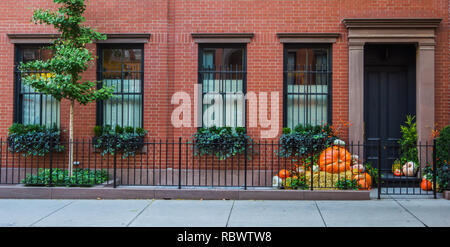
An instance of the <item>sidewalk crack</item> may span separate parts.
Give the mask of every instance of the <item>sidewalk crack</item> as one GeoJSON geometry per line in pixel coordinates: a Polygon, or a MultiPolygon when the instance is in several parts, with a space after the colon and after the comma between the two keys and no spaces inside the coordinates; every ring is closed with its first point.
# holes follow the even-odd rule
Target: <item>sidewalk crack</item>
{"type": "Polygon", "coordinates": [[[235,201],[234,199],[231,209],[230,207],[230,211],[226,224],[225,228],[226,227],[228,227],[229,221],[234,207],[235,201]]]}
{"type": "Polygon", "coordinates": [[[50,216],[66,207],[74,203],[76,201],[72,201],[62,207],[57,209],[56,210],[41,218],[33,223],[29,225],[31,227],[38,223],[44,219],[50,216]]]}
{"type": "Polygon", "coordinates": [[[142,213],[155,201],[154,199],[146,206],[132,219],[126,226],[127,227],[129,227],[142,213]]]}
{"type": "Polygon", "coordinates": [[[321,218],[323,222],[325,227],[327,227],[327,225],[320,210],[320,209],[317,204],[317,201],[314,201],[315,204],[321,218]]]}
{"type": "Polygon", "coordinates": [[[394,198],[393,199],[394,201],[408,213],[414,217],[416,219],[422,224],[426,227],[428,227],[428,225],[427,225],[416,216],[411,212],[404,206],[398,201],[394,198]]]}

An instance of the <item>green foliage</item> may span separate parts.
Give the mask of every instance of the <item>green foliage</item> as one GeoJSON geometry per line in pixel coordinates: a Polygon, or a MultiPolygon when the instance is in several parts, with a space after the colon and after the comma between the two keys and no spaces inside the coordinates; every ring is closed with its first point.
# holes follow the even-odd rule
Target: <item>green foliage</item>
{"type": "Polygon", "coordinates": [[[124,128],[118,125],[116,125],[115,129],[115,133],[119,134],[123,134],[124,132],[124,128]]]}
{"type": "MultiPolygon", "coordinates": [[[[199,128],[196,134],[193,135],[195,143],[195,155],[216,155],[221,161],[227,158],[235,155],[244,153],[245,149],[245,143],[251,144],[251,140],[249,136],[245,132],[245,128],[237,128],[233,129],[229,127],[212,127],[208,128],[199,128]]],[[[251,148],[250,144],[247,148],[251,148]]]]}
{"type": "Polygon", "coordinates": [[[136,152],[143,148],[144,142],[144,138],[147,133],[147,131],[141,128],[137,128],[129,127],[122,128],[117,126],[112,130],[111,126],[108,125],[103,127],[97,125],[94,129],[94,132],[96,132],[96,137],[93,139],[93,143],[94,147],[100,149],[103,156],[107,154],[115,155],[117,153],[122,153],[122,157],[126,158],[129,156],[134,156],[136,152]],[[98,132],[101,134],[97,135],[97,133],[98,132]]]}
{"type": "Polygon", "coordinates": [[[95,126],[94,129],[94,134],[97,138],[98,137],[102,134],[102,127],[100,126],[95,126]]]}
{"type": "Polygon", "coordinates": [[[309,155],[317,154],[328,146],[332,144],[337,138],[334,134],[330,126],[327,124],[322,126],[302,125],[298,125],[295,127],[293,132],[288,128],[283,128],[283,134],[280,138],[280,142],[281,146],[278,154],[283,157],[290,157],[303,158],[311,156],[309,155]]]}
{"type": "Polygon", "coordinates": [[[109,180],[109,176],[106,170],[75,169],[72,176],[69,176],[68,172],[69,171],[57,168],[52,169],[51,177],[50,174],[50,169],[39,168],[37,174],[27,174],[25,178],[20,182],[28,186],[46,186],[50,185],[50,176],[52,180],[52,185],[59,186],[90,186],[103,183],[109,180]]]}
{"type": "Polygon", "coordinates": [[[351,179],[341,178],[336,182],[335,187],[342,190],[356,190],[361,189],[361,187],[358,183],[356,179],[351,179]]]}
{"type": "Polygon", "coordinates": [[[378,178],[379,172],[378,168],[373,167],[371,163],[367,163],[364,165],[365,167],[366,172],[370,175],[373,181],[376,181],[378,178]]]}
{"type": "Polygon", "coordinates": [[[440,164],[446,164],[450,163],[450,125],[449,125],[447,126],[446,126],[441,130],[439,135],[436,139],[436,155],[437,163],[440,164]]]}
{"type": "Polygon", "coordinates": [[[23,156],[43,156],[51,151],[56,152],[60,152],[64,151],[64,147],[61,143],[60,136],[60,130],[56,126],[50,127],[39,125],[26,125],[15,123],[9,128],[8,137],[9,151],[17,153],[22,153],[23,156]]]}
{"type": "Polygon", "coordinates": [[[303,189],[301,190],[307,189],[309,188],[307,184],[306,185],[305,177],[303,176],[299,177],[293,178],[295,177],[289,177],[284,180],[282,185],[283,185],[284,188],[293,189],[297,190],[298,189],[303,189]]]}
{"type": "Polygon", "coordinates": [[[440,190],[450,190],[450,132],[450,124],[441,130],[439,135],[436,139],[436,158],[437,176],[436,178],[439,185],[440,190]]]}
{"type": "Polygon", "coordinates": [[[401,158],[401,164],[404,164],[409,161],[413,161],[416,164],[418,164],[418,160],[417,137],[417,133],[416,124],[414,120],[416,116],[412,116],[408,115],[406,120],[405,125],[400,126],[401,128],[402,137],[401,138],[398,142],[400,144],[401,158]]]}
{"type": "Polygon", "coordinates": [[[53,96],[55,99],[60,100],[64,98],[84,104],[98,100],[104,100],[110,97],[113,91],[113,87],[105,87],[97,89],[97,81],[87,81],[81,82],[82,79],[81,74],[88,69],[89,66],[94,60],[92,52],[86,48],[86,44],[91,43],[95,40],[105,40],[106,36],[88,27],[81,25],[86,19],[82,16],[86,8],[83,0],[54,0],[54,2],[61,5],[57,11],[38,9],[34,11],[33,20],[34,24],[46,24],[52,26],[61,33],[61,34],[49,48],[53,50],[54,56],[50,59],[45,61],[39,60],[19,64],[18,68],[25,75],[21,82],[31,86],[39,92],[53,96]],[[46,71],[51,76],[42,76],[36,73],[26,73],[32,71],[46,71]]]}
{"type": "Polygon", "coordinates": [[[437,168],[437,174],[436,178],[437,182],[439,185],[439,191],[441,192],[444,190],[450,190],[450,165],[448,164],[443,164],[437,168]]]}

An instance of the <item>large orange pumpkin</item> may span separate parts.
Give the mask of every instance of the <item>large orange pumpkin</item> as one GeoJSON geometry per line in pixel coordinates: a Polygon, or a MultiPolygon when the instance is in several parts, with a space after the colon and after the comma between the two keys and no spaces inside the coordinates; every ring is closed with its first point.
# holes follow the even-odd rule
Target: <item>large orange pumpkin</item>
{"type": "Polygon", "coordinates": [[[284,179],[291,176],[291,172],[285,169],[283,169],[279,171],[279,177],[283,179],[284,179]]]}
{"type": "Polygon", "coordinates": [[[334,146],[326,149],[320,154],[319,159],[319,167],[321,171],[326,171],[332,173],[338,173],[351,170],[351,164],[352,162],[351,155],[344,147],[338,146],[334,146]]]}
{"type": "Polygon", "coordinates": [[[428,180],[424,178],[423,177],[421,184],[421,189],[427,191],[429,191],[433,189],[432,182],[431,182],[428,180]]]}

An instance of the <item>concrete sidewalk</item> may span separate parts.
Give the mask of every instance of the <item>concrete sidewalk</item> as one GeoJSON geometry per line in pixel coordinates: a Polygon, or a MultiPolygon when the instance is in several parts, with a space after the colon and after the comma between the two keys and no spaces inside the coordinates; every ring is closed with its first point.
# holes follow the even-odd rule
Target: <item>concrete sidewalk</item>
{"type": "Polygon", "coordinates": [[[412,226],[416,227],[433,226],[450,226],[450,201],[442,199],[390,199],[363,201],[271,201],[193,200],[36,200],[2,199],[0,203],[0,226],[92,226],[123,227],[127,226],[138,227],[142,226],[159,227],[177,226],[182,227],[211,226],[228,227],[239,226],[309,226],[313,227],[356,226],[412,226]]]}

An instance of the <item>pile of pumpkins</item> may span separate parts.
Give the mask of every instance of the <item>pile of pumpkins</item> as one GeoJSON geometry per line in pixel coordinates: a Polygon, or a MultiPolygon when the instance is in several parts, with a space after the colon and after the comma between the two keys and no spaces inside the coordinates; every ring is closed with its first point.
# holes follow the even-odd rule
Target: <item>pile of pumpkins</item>
{"type": "MultiPolygon", "coordinates": [[[[341,140],[336,140],[333,146],[329,147],[322,151],[319,157],[318,164],[313,164],[313,172],[324,171],[328,173],[338,174],[344,172],[352,172],[352,178],[357,181],[357,185],[359,185],[362,190],[371,190],[372,178],[365,170],[364,166],[357,155],[351,155],[345,148],[345,143],[341,140]]],[[[294,174],[299,174],[304,173],[304,166],[296,166],[292,172],[286,169],[281,169],[273,178],[273,187],[281,187],[289,177],[290,178],[294,174]]]]}
{"type": "MultiPolygon", "coordinates": [[[[401,165],[400,161],[396,160],[393,165],[392,167],[392,171],[395,176],[404,176],[411,177],[416,176],[417,170],[418,170],[418,166],[416,166],[415,162],[411,161],[406,162],[403,166],[401,165]]],[[[430,180],[430,179],[425,176],[423,176],[420,186],[422,190],[427,191],[429,191],[433,189],[433,184],[430,180]]]]}

